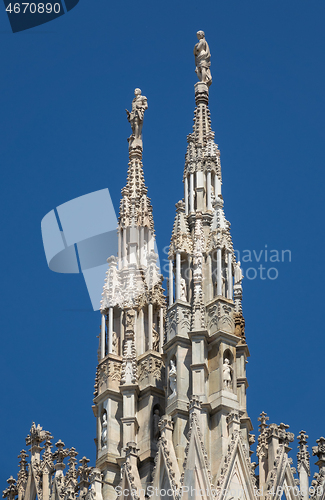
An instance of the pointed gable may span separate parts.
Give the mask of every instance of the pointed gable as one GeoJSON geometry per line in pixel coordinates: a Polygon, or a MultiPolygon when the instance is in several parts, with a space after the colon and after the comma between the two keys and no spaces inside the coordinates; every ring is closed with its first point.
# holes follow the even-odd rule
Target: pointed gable
{"type": "Polygon", "coordinates": [[[190,422],[190,430],[188,436],[189,441],[185,453],[184,471],[183,473],[181,482],[183,491],[182,491],[184,499],[194,498],[211,499],[215,495],[213,494],[214,488],[212,483],[210,470],[207,453],[203,442],[203,438],[199,422],[200,409],[198,405],[192,408],[197,411],[191,411],[190,422]]]}
{"type": "Polygon", "coordinates": [[[236,498],[238,497],[247,500],[254,498],[256,485],[255,483],[254,468],[250,461],[245,443],[242,434],[240,430],[235,430],[231,435],[227,454],[224,459],[216,485],[216,490],[217,496],[220,500],[233,497],[236,498]]]}
{"type": "Polygon", "coordinates": [[[153,472],[153,476],[152,487],[149,487],[148,494],[152,493],[151,498],[161,499],[166,498],[177,500],[180,486],[180,474],[172,438],[173,423],[171,417],[166,415],[159,421],[159,428],[161,432],[161,437],[158,443],[158,451],[155,458],[155,466],[153,472]]]}

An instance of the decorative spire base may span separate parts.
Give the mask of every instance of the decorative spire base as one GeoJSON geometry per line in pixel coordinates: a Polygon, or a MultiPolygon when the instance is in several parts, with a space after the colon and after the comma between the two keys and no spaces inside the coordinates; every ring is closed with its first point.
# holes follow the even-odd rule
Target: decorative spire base
{"type": "Polygon", "coordinates": [[[203,104],[208,105],[209,101],[209,92],[208,85],[205,83],[201,82],[197,82],[194,86],[195,90],[195,99],[196,105],[203,104]]]}

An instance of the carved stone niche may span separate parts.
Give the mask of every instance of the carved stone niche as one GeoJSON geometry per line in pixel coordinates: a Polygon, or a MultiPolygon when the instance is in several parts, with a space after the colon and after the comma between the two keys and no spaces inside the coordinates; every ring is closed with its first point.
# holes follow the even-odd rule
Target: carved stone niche
{"type": "Polygon", "coordinates": [[[138,379],[140,391],[143,390],[149,386],[155,387],[163,391],[163,388],[165,384],[165,366],[163,361],[158,353],[153,355],[152,351],[150,354],[144,354],[138,358],[138,379]]]}
{"type": "Polygon", "coordinates": [[[225,298],[216,298],[207,305],[206,314],[206,322],[208,331],[210,336],[218,331],[221,331],[233,334],[235,333],[235,324],[234,317],[235,307],[232,301],[225,298]]]}
{"type": "Polygon", "coordinates": [[[166,327],[167,335],[167,342],[169,341],[177,335],[188,339],[188,332],[190,331],[191,319],[191,308],[190,304],[180,303],[176,302],[167,312],[167,323],[166,327]]]}

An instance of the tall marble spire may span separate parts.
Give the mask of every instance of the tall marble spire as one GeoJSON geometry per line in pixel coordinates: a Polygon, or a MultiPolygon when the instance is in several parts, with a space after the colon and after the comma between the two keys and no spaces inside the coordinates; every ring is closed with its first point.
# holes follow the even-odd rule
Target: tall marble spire
{"type": "Polygon", "coordinates": [[[167,313],[167,343],[164,348],[167,367],[171,360],[177,369],[176,391],[168,390],[166,413],[174,419],[174,445],[179,467],[183,467],[187,444],[186,428],[189,415],[187,406],[193,398],[200,401],[201,425],[212,431],[204,433],[203,439],[207,454],[210,458],[212,476],[216,474],[228,445],[227,435],[234,422],[241,432],[248,450],[250,441],[249,434],[252,427],[246,408],[246,390],[247,384],[245,364],[249,353],[244,334],[244,319],[242,313],[242,275],[238,270],[230,230],[230,225],[225,216],[221,174],[220,151],[214,139],[209,108],[209,88],[212,82],[210,67],[210,50],[203,31],[196,33],[199,40],[194,49],[196,71],[199,81],[194,85],[195,103],[193,131],[188,136],[183,180],[184,184],[184,198],[178,204],[169,253],[169,305],[167,313]],[[237,414],[230,419],[223,418],[231,411],[237,414]]]}
{"type": "Polygon", "coordinates": [[[155,250],[155,236],[151,202],[148,196],[143,173],[142,155],[143,149],[142,130],[145,110],[148,106],[146,97],[142,95],[140,89],[136,89],[131,111],[127,111],[127,117],[132,129],[132,135],[128,138],[129,160],[126,186],[122,190],[118,229],[118,256],[111,256],[108,260],[109,265],[103,290],[101,305],[102,320],[99,363],[96,378],[94,408],[97,419],[97,466],[102,471],[105,483],[104,494],[107,498],[115,498],[120,478],[125,482],[146,483],[150,482],[158,441],[153,438],[160,432],[153,429],[153,422],[162,416],[164,405],[164,364],[162,358],[162,349],[164,338],[165,299],[162,286],[162,278],[157,263],[158,256],[155,250]],[[140,460],[139,471],[134,465],[140,460]]]}

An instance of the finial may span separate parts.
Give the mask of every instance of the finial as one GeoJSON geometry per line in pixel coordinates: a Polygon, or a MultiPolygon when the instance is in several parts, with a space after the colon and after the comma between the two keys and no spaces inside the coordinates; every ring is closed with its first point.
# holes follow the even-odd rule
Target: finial
{"type": "Polygon", "coordinates": [[[131,126],[132,130],[132,135],[128,138],[129,146],[129,151],[134,149],[143,147],[142,140],[142,132],[144,113],[147,108],[148,108],[147,99],[145,96],[141,95],[141,90],[137,87],[134,92],[135,96],[132,102],[132,108],[130,113],[127,109],[126,111],[128,120],[131,126]]]}
{"type": "Polygon", "coordinates": [[[9,486],[3,492],[2,498],[6,498],[9,500],[14,500],[16,496],[18,493],[17,484],[16,486],[16,481],[11,475],[9,479],[7,479],[7,482],[9,486]]]}
{"type": "Polygon", "coordinates": [[[261,434],[268,426],[267,422],[269,419],[269,418],[265,412],[263,411],[260,415],[257,420],[260,421],[259,428],[261,434]]]}
{"type": "Polygon", "coordinates": [[[321,469],[325,468],[325,439],[324,437],[320,437],[320,438],[316,440],[317,446],[312,447],[312,452],[313,456],[317,456],[318,457],[318,461],[316,463],[319,467],[321,469]]]}
{"type": "Polygon", "coordinates": [[[307,440],[309,436],[307,435],[305,431],[301,430],[297,437],[299,443],[298,448],[297,458],[298,472],[302,466],[304,466],[306,470],[308,475],[310,475],[310,461],[309,463],[310,455],[308,449],[307,440]]]}
{"type": "Polygon", "coordinates": [[[196,67],[195,71],[197,75],[200,82],[205,83],[209,87],[212,82],[212,78],[210,70],[210,58],[211,56],[209,46],[205,38],[205,32],[201,30],[197,32],[197,37],[199,41],[195,46],[194,49],[195,63],[196,67]]]}

